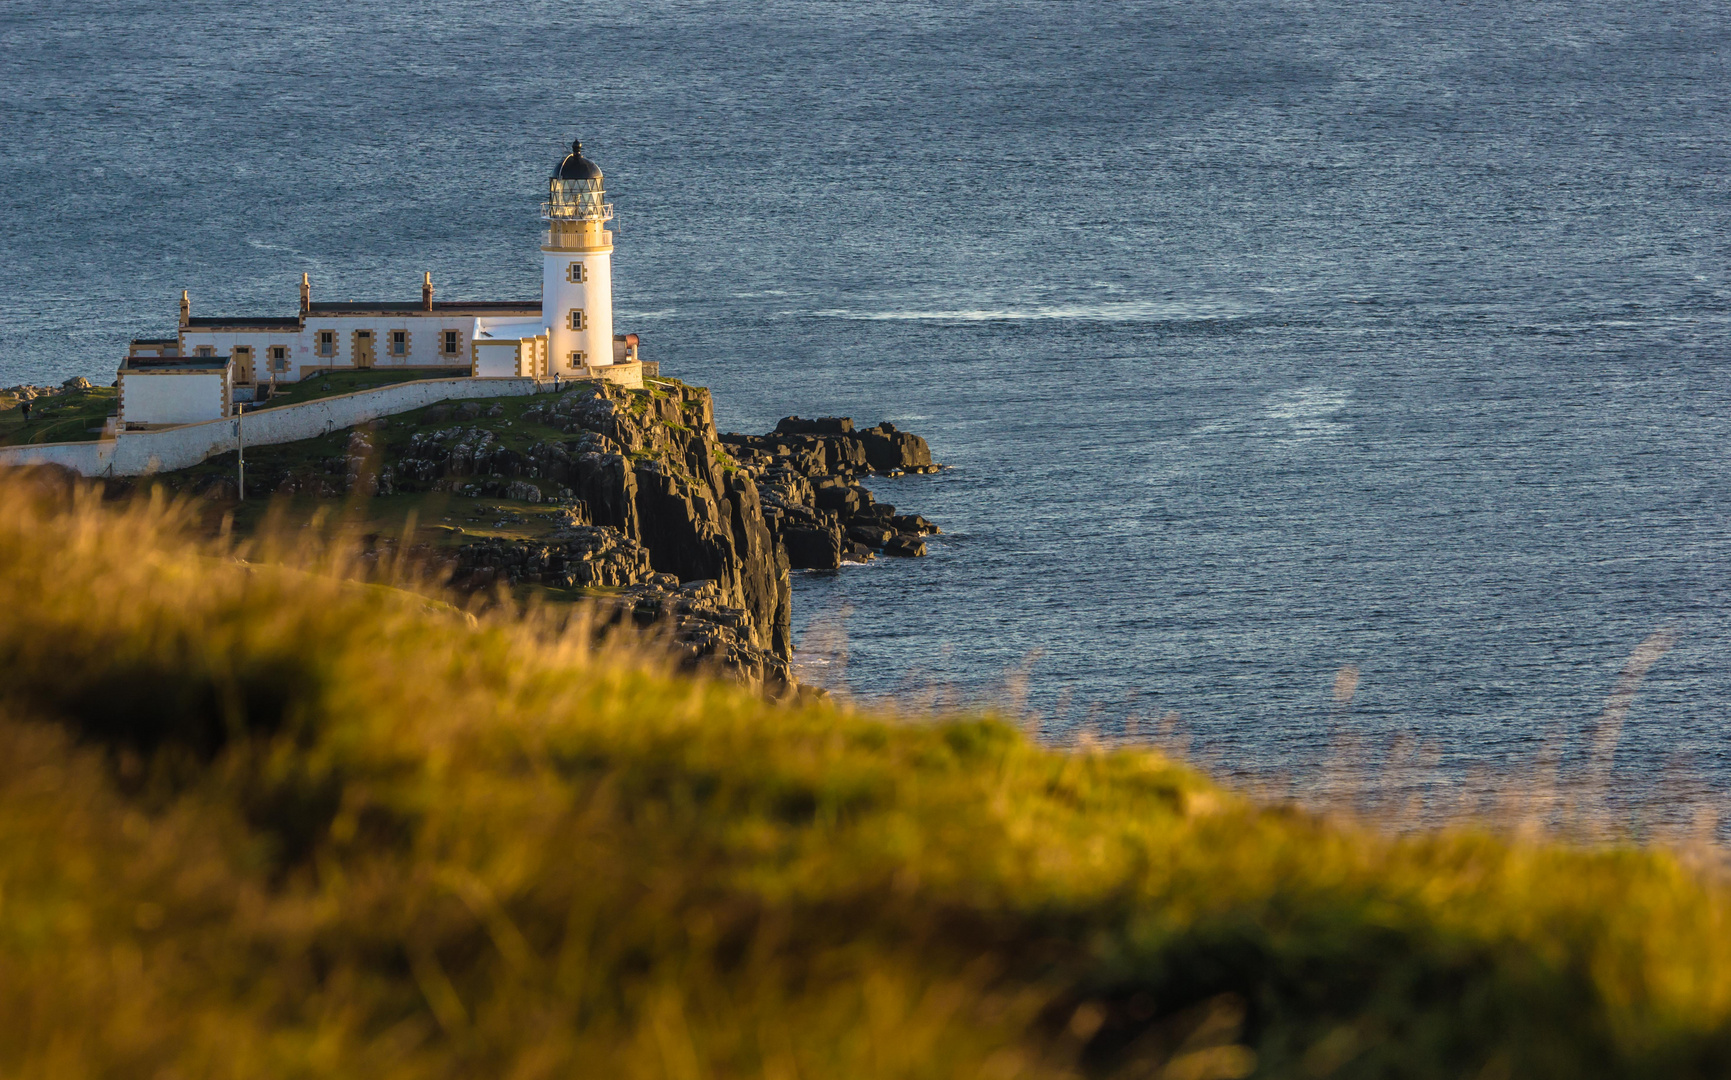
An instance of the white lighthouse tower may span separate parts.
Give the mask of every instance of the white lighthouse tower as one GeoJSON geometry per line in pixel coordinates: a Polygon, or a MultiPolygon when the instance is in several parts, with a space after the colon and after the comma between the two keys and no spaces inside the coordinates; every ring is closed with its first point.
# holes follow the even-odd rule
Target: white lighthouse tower
{"type": "Polygon", "coordinates": [[[548,225],[543,235],[544,271],[542,322],[548,337],[548,364],[554,370],[570,375],[579,368],[609,365],[614,362],[611,271],[612,234],[602,226],[613,217],[613,207],[606,202],[601,168],[582,155],[582,144],[578,140],[550,178],[548,199],[543,205],[543,219],[548,225]]]}

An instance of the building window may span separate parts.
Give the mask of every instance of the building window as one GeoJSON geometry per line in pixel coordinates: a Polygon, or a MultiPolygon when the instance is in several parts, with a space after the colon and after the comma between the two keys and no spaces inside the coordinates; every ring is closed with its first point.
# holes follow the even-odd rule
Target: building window
{"type": "Polygon", "coordinates": [[[586,264],[579,262],[574,262],[570,264],[568,272],[568,280],[574,283],[581,283],[587,280],[587,276],[586,264]]]}
{"type": "Polygon", "coordinates": [[[406,357],[408,350],[408,332],[403,330],[396,330],[391,332],[390,339],[390,354],[397,357],[406,357]]]}
{"type": "Polygon", "coordinates": [[[316,354],[321,357],[334,357],[336,352],[336,345],[335,332],[330,330],[322,330],[317,333],[316,342],[316,354]]]}
{"type": "Polygon", "coordinates": [[[197,346],[195,355],[199,357],[214,357],[215,353],[214,347],[210,346],[197,346]]]}
{"type": "Polygon", "coordinates": [[[586,328],[586,320],[584,313],[581,309],[572,309],[569,315],[569,328],[574,331],[580,331],[586,328]]]}
{"type": "Polygon", "coordinates": [[[287,346],[274,346],[269,348],[268,352],[271,371],[281,373],[287,372],[288,366],[287,346]]]}
{"type": "Polygon", "coordinates": [[[571,366],[584,366],[586,363],[586,352],[582,351],[574,351],[569,354],[570,362],[571,366]]]}
{"type": "Polygon", "coordinates": [[[458,353],[460,342],[460,332],[455,330],[445,330],[442,336],[442,353],[450,357],[458,353]]]}

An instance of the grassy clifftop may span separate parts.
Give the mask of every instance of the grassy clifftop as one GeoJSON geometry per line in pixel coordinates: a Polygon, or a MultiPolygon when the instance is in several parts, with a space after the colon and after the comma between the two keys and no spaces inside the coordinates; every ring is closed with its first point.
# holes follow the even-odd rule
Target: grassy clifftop
{"type": "Polygon", "coordinates": [[[641,651],[599,648],[528,613],[473,618],[376,566],[369,581],[333,549],[193,541],[181,511],[157,501],[114,507],[13,479],[0,486],[0,941],[0,1076],[709,1077],[1709,1077],[1731,1070],[1731,893],[1658,851],[1581,851],[1460,832],[1401,838],[1242,800],[1156,754],[1048,752],[992,719],[898,720],[818,705],[774,705],[723,684],[674,679],[641,651]]]}

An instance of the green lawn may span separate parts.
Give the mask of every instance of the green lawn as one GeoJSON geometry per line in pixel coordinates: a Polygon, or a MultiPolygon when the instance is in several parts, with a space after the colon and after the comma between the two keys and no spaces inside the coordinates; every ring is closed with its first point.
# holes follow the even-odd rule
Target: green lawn
{"type": "MultiPolygon", "coordinates": [[[[454,412],[466,402],[451,401],[383,418],[374,432],[375,443],[387,460],[400,457],[416,432],[458,428],[492,431],[498,444],[521,452],[543,440],[567,438],[559,429],[522,418],[524,413],[546,401],[541,395],[479,400],[484,413],[471,419],[458,419],[454,412]],[[446,417],[436,422],[430,419],[429,413],[446,417]],[[499,416],[486,415],[497,406],[499,416]]],[[[249,473],[256,469],[287,470],[317,469],[326,459],[346,454],[354,429],[341,429],[315,438],[288,443],[248,447],[246,451],[249,473]]],[[[196,466],[160,477],[172,488],[198,489],[211,477],[236,475],[236,457],[233,453],[216,456],[196,466]]],[[[551,494],[554,484],[539,482],[544,492],[551,494]]],[[[330,394],[339,392],[334,382],[330,394]]]]}
{"type": "Polygon", "coordinates": [[[469,372],[459,369],[445,371],[372,369],[315,374],[298,382],[277,384],[276,393],[268,402],[261,403],[261,407],[276,407],[382,387],[399,383],[431,379],[466,377],[469,372]]]}
{"type": "MultiPolygon", "coordinates": [[[[562,523],[563,508],[500,498],[468,498],[444,492],[426,492],[344,500],[301,496],[285,498],[252,498],[240,503],[228,502],[212,503],[205,519],[214,530],[224,515],[230,515],[230,527],[236,536],[251,536],[270,526],[273,514],[279,521],[308,522],[322,510],[337,533],[355,539],[373,536],[402,538],[413,528],[413,541],[441,549],[489,538],[541,540],[562,523]]],[[[234,456],[225,456],[232,471],[234,456]]]]}
{"type": "Polygon", "coordinates": [[[15,403],[0,410],[0,445],[90,441],[99,438],[105,419],[117,409],[117,391],[110,387],[97,387],[92,389],[65,392],[51,397],[36,398],[32,403],[30,419],[25,422],[22,408],[15,403]]]}

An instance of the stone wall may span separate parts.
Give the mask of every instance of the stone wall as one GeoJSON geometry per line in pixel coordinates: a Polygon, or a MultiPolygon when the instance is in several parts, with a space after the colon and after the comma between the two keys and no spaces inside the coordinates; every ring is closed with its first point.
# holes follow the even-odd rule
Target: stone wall
{"type": "MultiPolygon", "coordinates": [[[[523,396],[550,389],[552,384],[529,379],[484,379],[460,378],[415,381],[247,413],[241,422],[243,439],[249,447],[298,441],[445,400],[523,396]]],[[[190,467],[214,455],[236,450],[235,419],[223,419],[157,431],[121,433],[116,439],[91,442],[43,444],[0,448],[0,467],[53,463],[87,476],[135,476],[190,467]]]]}

